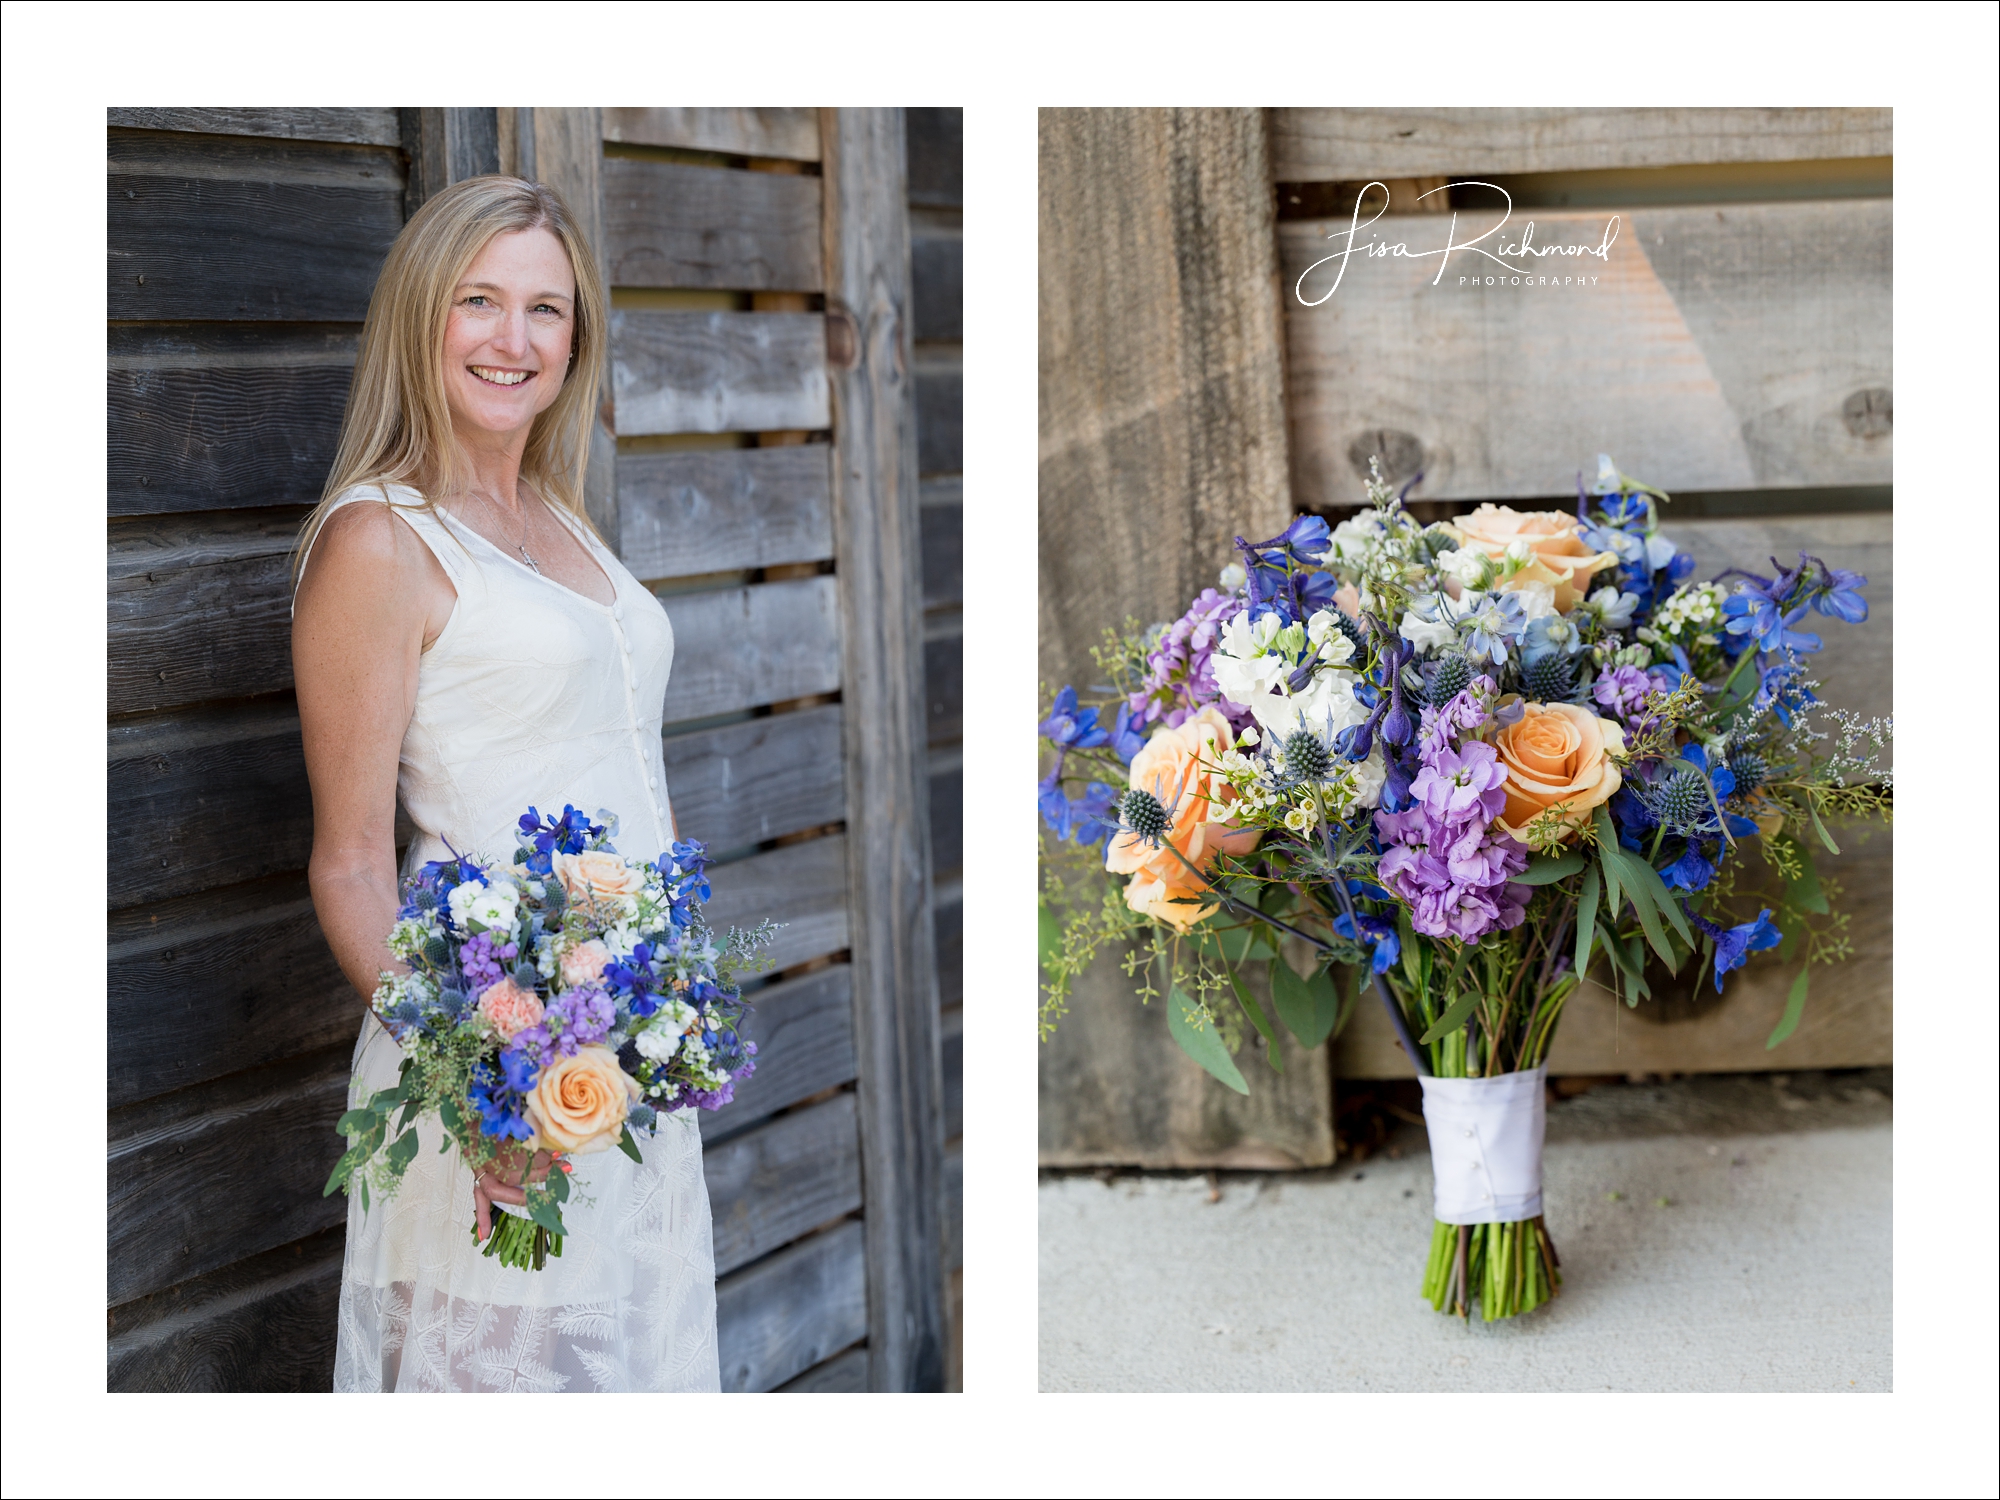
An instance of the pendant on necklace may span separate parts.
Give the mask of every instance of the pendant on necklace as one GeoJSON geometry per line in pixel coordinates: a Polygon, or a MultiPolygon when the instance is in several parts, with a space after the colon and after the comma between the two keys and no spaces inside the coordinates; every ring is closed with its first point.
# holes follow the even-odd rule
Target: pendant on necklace
{"type": "Polygon", "coordinates": [[[524,544],[517,544],[517,548],[520,552],[524,560],[531,569],[539,574],[542,571],[533,557],[527,550],[524,544]]]}

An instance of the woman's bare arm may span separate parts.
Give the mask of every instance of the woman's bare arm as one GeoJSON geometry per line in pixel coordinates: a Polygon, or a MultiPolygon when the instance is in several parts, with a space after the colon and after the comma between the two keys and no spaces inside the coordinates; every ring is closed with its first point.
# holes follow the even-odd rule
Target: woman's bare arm
{"type": "Polygon", "coordinates": [[[334,513],[319,534],[297,593],[293,626],[294,669],[315,822],[308,877],[319,921],[342,971],[364,996],[371,995],[383,969],[401,969],[384,945],[400,903],[393,837],[399,750],[414,708],[421,652],[448,622],[456,597],[448,578],[423,542],[384,505],[358,501],[334,513]]]}

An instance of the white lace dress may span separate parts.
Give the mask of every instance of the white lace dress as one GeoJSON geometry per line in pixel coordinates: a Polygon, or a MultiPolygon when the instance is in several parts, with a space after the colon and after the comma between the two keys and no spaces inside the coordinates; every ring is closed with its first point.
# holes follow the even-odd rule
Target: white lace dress
{"type": "MultiPolygon", "coordinates": [[[[472,1177],[434,1120],[420,1130],[421,1146],[395,1197],[364,1212],[357,1197],[350,1201],[334,1382],[335,1391],[714,1391],[719,1387],[711,1223],[694,1110],[663,1116],[656,1135],[640,1139],[641,1165],[616,1150],[575,1158],[563,1255],[538,1272],[509,1269],[484,1256],[473,1237],[472,1177]]],[[[400,752],[399,795],[417,829],[404,872],[455,849],[507,861],[517,846],[516,819],[529,807],[617,812],[619,852],[652,855],[672,842],[661,743],[662,706],[673,654],[673,633],[661,604],[607,551],[576,530],[617,590],[615,604],[601,606],[529,568],[468,528],[418,508],[397,510],[436,555],[459,595],[449,623],[422,660],[415,709],[400,752]]],[[[403,1055],[391,1036],[370,1017],[356,1043],[354,1096],[392,1085],[403,1055]]],[[[415,506],[416,494],[390,487],[390,502],[415,506]]],[[[372,486],[340,498],[382,500],[372,486]]]]}

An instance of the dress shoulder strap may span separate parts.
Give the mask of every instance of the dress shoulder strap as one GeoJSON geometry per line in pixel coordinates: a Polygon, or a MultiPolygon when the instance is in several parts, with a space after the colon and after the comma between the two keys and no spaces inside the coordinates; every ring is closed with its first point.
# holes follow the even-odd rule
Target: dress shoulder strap
{"type": "MultiPolygon", "coordinates": [[[[474,565],[468,547],[449,522],[412,487],[391,482],[356,485],[335,498],[322,519],[321,529],[336,511],[354,502],[365,501],[388,505],[397,517],[408,524],[434,555],[456,590],[461,592],[474,565]]],[[[318,531],[300,559],[297,576],[302,580],[318,531]]]]}

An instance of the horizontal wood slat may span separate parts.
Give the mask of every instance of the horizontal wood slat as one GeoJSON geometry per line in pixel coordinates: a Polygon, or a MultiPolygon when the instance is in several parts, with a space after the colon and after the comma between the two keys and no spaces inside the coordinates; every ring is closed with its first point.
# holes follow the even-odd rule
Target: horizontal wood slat
{"type": "Polygon", "coordinates": [[[345,1233],[337,1227],[306,1240],[272,1250],[111,1310],[106,1388],[115,1392],[312,1392],[330,1389],[345,1233]]]}
{"type": "Polygon", "coordinates": [[[108,500],[111,515],[316,503],[332,462],[351,379],[351,367],[163,371],[151,376],[113,369],[107,380],[107,400],[112,426],[107,451],[108,500]]]}
{"type": "Polygon", "coordinates": [[[942,1221],[945,1236],[944,1269],[948,1272],[959,1270],[963,1262],[963,1150],[961,1142],[954,1141],[944,1153],[942,1221]]]}
{"type": "Polygon", "coordinates": [[[206,700],[277,692],[290,688],[290,559],[305,511],[290,510],[178,516],[112,525],[109,551],[108,707],[111,714],[140,712],[206,700]]]}
{"type": "Polygon", "coordinates": [[[362,319],[383,258],[403,223],[404,176],[399,153],[379,148],[217,138],[197,144],[184,137],[114,136],[107,183],[108,315],[113,320],[349,321],[362,319]]]}
{"type": "Polygon", "coordinates": [[[784,925],[772,945],[773,967],[778,970],[844,949],[848,942],[846,839],[840,834],[791,844],[750,858],[714,868],[710,873],[713,896],[706,909],[711,926],[720,933],[733,925],[748,928],[767,917],[784,925]]]}
{"type": "Polygon", "coordinates": [[[795,1103],[853,1080],[856,1074],[853,1028],[851,968],[836,963],[793,979],[776,982],[749,995],[753,1013],[743,1031],[758,1047],[755,1072],[737,1087],[733,1101],[721,1110],[699,1113],[704,1142],[720,1141],[795,1103]]]}
{"type": "Polygon", "coordinates": [[[953,751],[951,764],[932,766],[928,778],[933,878],[949,878],[956,874],[963,862],[963,770],[953,751]]]}
{"type": "Polygon", "coordinates": [[[962,416],[963,412],[963,383],[961,366],[954,361],[922,362],[916,366],[915,391],[919,472],[925,475],[963,470],[962,416]]]}
{"type": "Polygon", "coordinates": [[[311,848],[311,810],[296,712],[289,703],[178,720],[113,726],[109,733],[108,815],[118,851],[107,867],[108,902],[114,908],[304,868],[311,848]]]}
{"type": "Polygon", "coordinates": [[[682,312],[622,310],[612,313],[612,373],[617,435],[824,429],[831,423],[823,316],[810,313],[682,312]]]}
{"type": "Polygon", "coordinates": [[[665,718],[670,724],[833,691],[840,687],[840,647],[835,580],[830,576],[815,576],[700,594],[673,596],[665,601],[676,639],[674,664],[665,701],[665,718]]]}
{"type": "Polygon", "coordinates": [[[605,253],[611,284],[622,287],[717,288],[746,291],[819,292],[825,285],[820,251],[821,183],[817,177],[737,170],[613,157],[602,162],[605,253]]]}
{"type": "Polygon", "coordinates": [[[665,739],[665,765],[672,805],[683,836],[701,841],[718,854],[842,820],[845,803],[839,706],[831,704],[793,713],[777,714],[665,739]]]}
{"type": "Polygon", "coordinates": [[[853,1220],[786,1249],[717,1283],[717,1318],[722,1390],[732,1392],[769,1391],[864,1337],[867,1331],[867,1298],[862,1225],[853,1220]]]}
{"type": "Polygon", "coordinates": [[[816,1366],[778,1388],[778,1393],[848,1393],[863,1392],[868,1389],[868,1350],[864,1347],[855,1347],[816,1366]]]}
{"type": "Polygon", "coordinates": [[[845,1092],[811,1107],[787,1114],[704,1152],[704,1170],[711,1204],[716,1273],[723,1276],[821,1225],[842,1217],[861,1207],[860,1161],[854,1095],[845,1092]]]}
{"type": "Polygon", "coordinates": [[[345,1199],[321,1196],[324,1183],[344,1145],[331,1127],[345,1106],[350,1048],[345,1044],[268,1070],[246,1074],[112,1114],[108,1164],[108,1301],[114,1305],[331,1227],[345,1218],[345,1199]]]}
{"type": "Polygon", "coordinates": [[[831,444],[808,444],[705,452],[622,454],[616,463],[622,561],[641,579],[660,579],[822,560],[833,556],[831,517],[831,444]]]}
{"type": "Polygon", "coordinates": [[[821,159],[817,111],[811,108],[605,108],[602,113],[604,139],[614,142],[678,148],[727,154],[813,161],[821,159]]]}
{"type": "Polygon", "coordinates": [[[956,343],[962,340],[963,262],[963,240],[961,235],[933,230],[913,232],[911,243],[913,294],[913,338],[920,342],[956,343]]]}
{"type": "Polygon", "coordinates": [[[304,879],[295,877],[126,913],[113,926],[108,956],[108,1103],[113,1108],[355,1038],[364,1004],[342,975],[323,938],[304,879]]]}
{"type": "Polygon", "coordinates": [[[107,111],[109,127],[117,128],[320,141],[394,147],[400,146],[398,115],[394,108],[287,108],[112,108],[107,111]]]}
{"type": "Polygon", "coordinates": [[[906,124],[907,196],[911,205],[936,208],[961,208],[963,196],[962,108],[947,107],[914,107],[904,110],[906,124]]]}
{"type": "Polygon", "coordinates": [[[1883,156],[1892,154],[1891,109],[1751,108],[1547,108],[1285,108],[1271,110],[1272,175],[1275,181],[1360,181],[1376,178],[1535,172],[1883,156]]]}
{"type": "MultiPolygon", "coordinates": [[[[1596,276],[1592,286],[1459,285],[1459,278],[1501,274],[1495,262],[1461,254],[1439,275],[1437,259],[1357,259],[1324,303],[1302,307],[1294,290],[1302,273],[1343,242],[1326,238],[1346,225],[1314,220],[1278,226],[1285,285],[1295,503],[1310,508],[1362,504],[1368,454],[1380,451],[1399,479],[1424,470],[1417,498],[1504,498],[1571,494],[1574,472],[1608,451],[1624,470],[1669,491],[1887,484],[1891,481],[1890,201],[1869,200],[1627,210],[1606,261],[1552,256],[1533,265],[1532,276],[1596,276]],[[1548,400],[1550,372],[1560,372],[1563,400],[1548,400]]],[[[1534,245],[1601,244],[1611,213],[1536,212],[1534,245]]],[[[1443,246],[1444,216],[1382,219],[1363,234],[1416,252],[1443,246]]],[[[1304,296],[1326,294],[1335,266],[1312,271],[1304,296]]]]}
{"type": "Polygon", "coordinates": [[[943,1085],[944,1138],[948,1140],[961,1135],[963,1124],[963,1011],[961,1007],[954,1006],[941,1012],[939,1028],[943,1085]]]}

